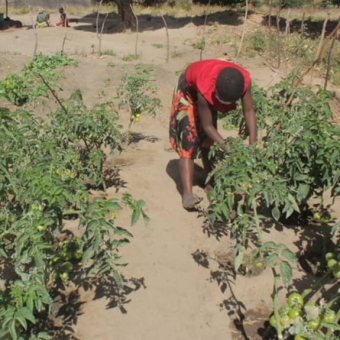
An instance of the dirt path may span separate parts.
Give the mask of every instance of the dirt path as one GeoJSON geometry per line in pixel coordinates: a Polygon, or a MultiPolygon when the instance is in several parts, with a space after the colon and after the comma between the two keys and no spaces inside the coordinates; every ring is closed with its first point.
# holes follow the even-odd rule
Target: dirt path
{"type": "MultiPolygon", "coordinates": [[[[95,292],[82,290],[79,300],[82,305],[81,311],[75,319],[73,327],[75,337],[82,340],[107,339],[138,340],[194,340],[261,339],[257,332],[263,325],[271,310],[272,273],[266,269],[259,275],[248,277],[226,278],[225,273],[214,259],[222,250],[225,254],[229,249],[228,235],[218,237],[209,234],[203,227],[204,217],[194,213],[189,213],[182,209],[180,195],[178,191],[179,180],[177,155],[168,147],[168,119],[172,90],[177,77],[174,73],[188,62],[199,59],[199,52],[189,44],[199,36],[201,28],[189,23],[181,28],[170,30],[172,52],[177,51],[166,63],[166,49],[154,47],[158,44],[165,45],[165,29],[146,30],[139,34],[139,62],[152,63],[155,67],[160,98],[164,105],[155,119],[144,115],[133,131],[144,137],[131,145],[118,157],[118,164],[121,169],[120,176],[125,185],[117,191],[113,186],[104,194],[108,197],[116,197],[127,191],[135,197],[146,201],[146,211],[151,221],[147,227],[141,222],[131,229],[134,237],[130,245],[122,250],[123,259],[130,264],[122,270],[127,282],[125,298],[110,300],[95,292]],[[242,332],[236,333],[232,320],[245,317],[245,321],[238,324],[242,332]]],[[[135,34],[103,35],[102,50],[113,51],[115,55],[107,55],[99,58],[91,52],[98,47],[98,40],[91,24],[88,30],[76,30],[77,24],[73,23],[66,36],[64,51],[79,62],[79,67],[66,69],[67,76],[61,96],[67,96],[78,87],[82,90],[86,103],[93,105],[96,101],[112,97],[124,65],[130,64],[122,60],[124,56],[134,53],[135,34]],[[113,63],[115,67],[108,67],[108,63],[113,63]]],[[[0,31],[0,70],[3,77],[9,70],[18,71],[33,51],[35,39],[35,31],[23,29],[0,31]]],[[[60,51],[65,37],[65,29],[54,27],[37,31],[38,52],[50,54],[60,51]]],[[[258,85],[266,87],[279,80],[281,76],[266,66],[263,60],[254,58],[250,60],[239,60],[240,64],[249,69],[253,79],[258,85]]],[[[302,245],[296,242],[302,230],[287,229],[273,230],[265,238],[287,243],[294,251],[302,245]]],[[[231,44],[210,45],[203,58],[214,57],[233,51],[231,44]]],[[[296,284],[302,285],[311,278],[296,264],[296,284]]],[[[122,212],[117,221],[126,228],[130,218],[127,212],[122,212]]],[[[27,15],[15,19],[27,24],[31,21],[27,15]]],[[[199,196],[205,193],[197,184],[194,189],[199,196]]],[[[220,26],[220,35],[231,27],[220,26]]],[[[199,161],[197,163],[198,174],[202,172],[199,161]]],[[[122,117],[122,123],[126,125],[127,118],[122,117]]],[[[205,198],[201,207],[208,206],[205,198]]],[[[209,231],[217,234],[217,229],[209,231]]]]}

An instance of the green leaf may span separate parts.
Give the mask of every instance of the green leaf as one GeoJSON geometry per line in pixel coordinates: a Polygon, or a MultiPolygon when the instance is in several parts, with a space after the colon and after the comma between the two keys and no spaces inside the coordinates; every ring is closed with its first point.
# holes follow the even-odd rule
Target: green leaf
{"type": "Polygon", "coordinates": [[[39,340],[41,339],[45,340],[49,340],[53,338],[45,332],[39,332],[37,337],[38,337],[39,340]]]}
{"type": "Polygon", "coordinates": [[[118,240],[117,245],[117,247],[121,247],[125,246],[125,245],[130,243],[131,242],[127,239],[120,239],[122,240],[118,240]]]}
{"type": "Polygon", "coordinates": [[[85,266],[89,260],[90,259],[92,258],[94,254],[94,249],[93,251],[92,247],[84,251],[82,259],[82,264],[84,268],[85,266]]]}
{"type": "Polygon", "coordinates": [[[340,331],[340,325],[335,323],[330,323],[322,322],[322,325],[328,328],[330,328],[334,330],[340,331]]]}
{"type": "Polygon", "coordinates": [[[278,254],[275,253],[265,257],[265,260],[266,266],[271,266],[275,265],[275,261],[279,258],[278,254]]]}
{"type": "Polygon", "coordinates": [[[282,255],[289,260],[293,261],[294,263],[297,259],[296,256],[292,251],[287,248],[282,251],[282,255]]]}
{"type": "Polygon", "coordinates": [[[243,261],[243,258],[244,254],[243,249],[240,249],[238,252],[238,253],[235,259],[234,266],[236,272],[237,272],[243,261]]]}
{"type": "Polygon", "coordinates": [[[16,340],[18,339],[17,334],[16,328],[15,326],[16,320],[11,320],[11,321],[8,328],[9,330],[9,332],[12,338],[12,340],[16,340]]]}
{"type": "Polygon", "coordinates": [[[307,198],[309,193],[310,187],[308,184],[300,183],[297,190],[297,199],[300,201],[307,198]]]}
{"type": "Polygon", "coordinates": [[[275,206],[272,210],[272,215],[273,217],[277,222],[280,218],[281,214],[279,209],[277,209],[279,208],[275,206]]]}
{"type": "Polygon", "coordinates": [[[108,200],[105,204],[105,208],[108,209],[116,210],[120,210],[123,208],[118,204],[119,200],[115,199],[112,199],[108,200]]]}
{"type": "Polygon", "coordinates": [[[125,229],[120,227],[116,227],[114,231],[114,234],[121,236],[122,235],[126,236],[133,237],[133,236],[130,232],[125,229]]]}
{"type": "Polygon", "coordinates": [[[33,314],[27,307],[24,307],[20,309],[20,314],[24,316],[25,318],[26,319],[33,323],[33,325],[36,321],[36,320],[33,314]]]}
{"type": "Polygon", "coordinates": [[[276,243],[273,241],[267,241],[269,242],[264,242],[261,247],[261,249],[265,250],[266,249],[270,248],[274,248],[276,247],[276,243]]]}
{"type": "Polygon", "coordinates": [[[280,270],[282,279],[285,286],[286,287],[288,287],[290,282],[292,278],[292,268],[290,264],[286,261],[282,261],[280,264],[280,270]]]}
{"type": "Polygon", "coordinates": [[[133,211],[131,221],[131,225],[133,226],[138,220],[140,216],[141,212],[139,208],[135,208],[133,211]]]}
{"type": "Polygon", "coordinates": [[[114,268],[112,272],[112,273],[115,281],[117,285],[121,288],[124,286],[124,282],[121,276],[118,271],[117,272],[114,268]]]}
{"type": "Polygon", "coordinates": [[[300,212],[300,210],[298,206],[294,197],[289,193],[288,196],[289,201],[290,201],[293,206],[293,207],[296,212],[300,212]]]}
{"type": "Polygon", "coordinates": [[[20,316],[20,311],[18,311],[16,315],[16,319],[22,326],[26,331],[27,329],[27,323],[25,318],[21,315],[20,316]]]}

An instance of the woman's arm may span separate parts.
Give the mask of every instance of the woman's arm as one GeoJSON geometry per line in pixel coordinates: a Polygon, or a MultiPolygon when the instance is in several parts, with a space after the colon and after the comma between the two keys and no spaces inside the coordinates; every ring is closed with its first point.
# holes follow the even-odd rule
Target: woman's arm
{"type": "Polygon", "coordinates": [[[243,96],[241,100],[242,102],[243,112],[247,129],[248,129],[249,135],[249,144],[253,144],[257,139],[257,131],[256,116],[253,104],[253,101],[251,91],[251,87],[250,85],[248,89],[246,92],[243,96]]]}
{"type": "Polygon", "coordinates": [[[203,128],[208,137],[214,142],[215,142],[219,143],[225,141],[214,126],[213,123],[213,119],[212,112],[210,108],[208,103],[201,93],[198,92],[198,101],[197,99],[198,107],[198,115],[201,122],[203,128]]]}

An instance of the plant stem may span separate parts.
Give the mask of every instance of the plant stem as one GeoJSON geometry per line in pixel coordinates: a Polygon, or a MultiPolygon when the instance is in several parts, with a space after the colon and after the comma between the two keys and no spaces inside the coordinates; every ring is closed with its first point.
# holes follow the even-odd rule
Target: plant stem
{"type": "Polygon", "coordinates": [[[339,299],[340,297],[340,292],[339,292],[335,294],[332,298],[325,306],[325,308],[330,308],[333,304],[333,303],[339,299]]]}
{"type": "Polygon", "coordinates": [[[310,294],[313,290],[315,290],[314,295],[318,290],[319,288],[323,286],[325,280],[331,275],[332,271],[330,270],[328,270],[319,280],[314,283],[311,288],[307,289],[304,290],[301,295],[302,295],[303,299],[304,298],[310,294]]]}
{"type": "Polygon", "coordinates": [[[262,231],[259,224],[259,221],[257,213],[256,198],[254,198],[252,202],[253,213],[256,227],[258,234],[259,241],[261,245],[263,244],[262,231]]]}
{"type": "MultiPolygon", "coordinates": [[[[332,328],[328,328],[327,332],[325,336],[325,339],[329,339],[333,330],[332,328]]],[[[336,324],[338,324],[340,317],[340,309],[339,309],[336,314],[336,316],[334,322],[336,324]]],[[[337,296],[339,294],[338,292],[337,296]]]]}
{"type": "Polygon", "coordinates": [[[274,278],[274,283],[272,299],[273,299],[274,314],[275,316],[277,336],[279,340],[282,340],[283,338],[282,334],[282,330],[280,322],[280,316],[278,310],[278,288],[280,276],[276,271],[274,267],[272,267],[272,270],[274,278]]]}

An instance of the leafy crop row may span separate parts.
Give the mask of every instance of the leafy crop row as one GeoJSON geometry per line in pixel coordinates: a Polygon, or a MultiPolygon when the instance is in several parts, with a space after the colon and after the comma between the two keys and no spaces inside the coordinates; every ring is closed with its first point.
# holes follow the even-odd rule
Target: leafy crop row
{"type": "MultiPolygon", "coordinates": [[[[25,339],[47,339],[51,337],[48,331],[35,326],[39,317],[47,318],[53,303],[52,288],[69,281],[78,282],[89,276],[97,276],[114,279],[119,288],[125,284],[118,269],[124,265],[119,254],[119,249],[128,243],[132,233],[116,224],[117,211],[126,206],[132,210],[131,225],[135,224],[141,215],[146,223],[148,219],[143,210],[144,201],[135,199],[128,193],[124,193],[121,199],[109,199],[97,198],[90,202],[88,186],[105,188],[104,164],[108,161],[108,155],[104,151],[105,147],[109,149],[113,158],[121,149],[122,138],[117,115],[111,102],[97,104],[89,110],[84,103],[81,92],[76,90],[68,99],[60,100],[55,92],[61,86],[54,81],[60,77],[52,69],[77,63],[61,54],[51,57],[37,55],[24,67],[22,75],[9,74],[0,84],[0,96],[21,107],[13,110],[0,106],[0,257],[1,279],[6,284],[0,292],[0,338],[25,339]],[[45,118],[38,117],[28,110],[26,104],[41,96],[54,96],[59,106],[45,118]],[[65,232],[65,221],[71,217],[78,218],[78,232],[65,232]]],[[[109,168],[114,169],[114,164],[109,168]]]]}
{"type": "MultiPolygon", "coordinates": [[[[272,268],[274,279],[273,295],[275,324],[278,338],[283,340],[283,335],[301,335],[303,339],[335,339],[340,328],[336,323],[340,317],[339,311],[331,322],[320,322],[322,314],[337,304],[339,294],[330,298],[324,285],[337,282],[340,269],[338,262],[326,273],[324,278],[309,290],[301,293],[306,302],[306,297],[317,304],[314,314],[302,310],[303,303],[298,307],[295,318],[286,318],[286,322],[279,324],[280,318],[277,296],[280,278],[285,287],[289,287],[293,274],[291,263],[297,260],[295,254],[285,245],[272,242],[265,242],[263,238],[263,228],[268,228],[269,223],[277,223],[283,218],[288,218],[293,214],[308,215],[310,209],[308,204],[311,198],[317,199],[319,208],[314,213],[314,219],[325,228],[332,228],[333,236],[338,232],[340,224],[333,221],[323,201],[326,191],[334,199],[340,195],[340,127],[332,122],[332,113],[328,102],[332,99],[331,93],[320,88],[317,93],[306,87],[301,85],[293,92],[292,79],[288,78],[270,88],[267,93],[254,85],[253,92],[260,132],[259,140],[251,147],[245,145],[241,138],[228,138],[221,149],[220,145],[213,148],[211,154],[216,166],[211,175],[214,179],[215,187],[209,194],[210,202],[208,217],[211,223],[218,221],[223,223],[230,230],[235,254],[235,267],[237,271],[245,261],[245,254],[255,247],[248,258],[256,264],[272,268]],[[310,324],[312,320],[317,319],[316,311],[320,313],[318,326],[313,329],[310,324]],[[316,293],[324,286],[323,299],[317,299],[316,293]],[[242,192],[243,199],[236,198],[242,192]]],[[[240,133],[244,138],[247,133],[240,109],[224,120],[227,126],[240,126],[240,133]]],[[[335,244],[335,255],[340,253],[339,244],[335,244]]],[[[327,250],[324,245],[322,250],[325,257],[327,250]]],[[[328,237],[325,232],[324,238],[328,237]]]]}

